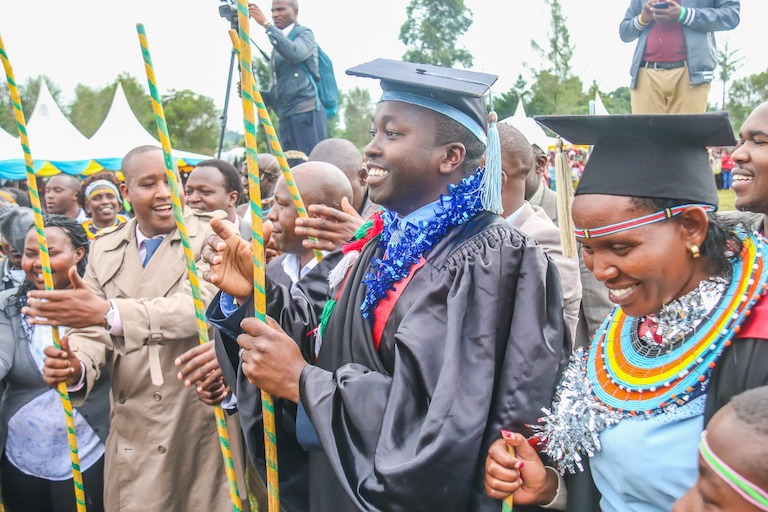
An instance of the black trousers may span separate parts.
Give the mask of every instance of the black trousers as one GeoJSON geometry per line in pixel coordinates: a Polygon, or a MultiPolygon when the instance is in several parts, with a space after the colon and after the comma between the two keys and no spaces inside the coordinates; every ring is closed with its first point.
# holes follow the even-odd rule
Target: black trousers
{"type": "MultiPolygon", "coordinates": [[[[292,115],[280,120],[279,129],[280,142],[284,151],[293,150],[297,150],[303,152],[307,157],[317,143],[327,138],[327,119],[323,109],[314,111],[292,115]]],[[[288,162],[292,165],[296,165],[302,161],[298,160],[295,162],[288,162]]]]}
{"type": "MultiPolygon", "coordinates": [[[[62,481],[52,481],[27,475],[16,468],[3,454],[2,461],[2,496],[6,512],[76,512],[76,505],[73,479],[62,481]]],[[[86,508],[88,512],[103,512],[104,460],[103,455],[98,462],[82,473],[86,499],[86,508]]]]}

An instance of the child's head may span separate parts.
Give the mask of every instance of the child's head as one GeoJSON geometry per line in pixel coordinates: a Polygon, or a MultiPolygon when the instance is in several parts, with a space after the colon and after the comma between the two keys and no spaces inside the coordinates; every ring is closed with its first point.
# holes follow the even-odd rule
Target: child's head
{"type": "Polygon", "coordinates": [[[674,512],[687,512],[703,510],[736,511],[768,511],[768,385],[740,393],[713,416],[702,435],[699,447],[699,476],[696,483],[675,505],[674,512]]]}

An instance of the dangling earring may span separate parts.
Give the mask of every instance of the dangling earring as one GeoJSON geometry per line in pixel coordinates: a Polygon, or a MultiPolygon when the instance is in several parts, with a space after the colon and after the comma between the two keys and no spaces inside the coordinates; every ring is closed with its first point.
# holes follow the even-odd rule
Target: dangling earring
{"type": "Polygon", "coordinates": [[[691,244],[690,249],[693,259],[695,259],[699,258],[701,254],[700,251],[699,246],[695,244],[691,244]]]}

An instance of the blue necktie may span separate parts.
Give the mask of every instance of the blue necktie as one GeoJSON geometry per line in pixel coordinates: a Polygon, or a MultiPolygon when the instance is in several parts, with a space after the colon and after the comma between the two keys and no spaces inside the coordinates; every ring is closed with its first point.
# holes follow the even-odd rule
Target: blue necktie
{"type": "Polygon", "coordinates": [[[162,242],[164,238],[158,238],[154,239],[146,239],[144,242],[144,246],[146,250],[146,254],[143,262],[143,266],[145,267],[154,253],[155,253],[157,249],[162,242]]]}

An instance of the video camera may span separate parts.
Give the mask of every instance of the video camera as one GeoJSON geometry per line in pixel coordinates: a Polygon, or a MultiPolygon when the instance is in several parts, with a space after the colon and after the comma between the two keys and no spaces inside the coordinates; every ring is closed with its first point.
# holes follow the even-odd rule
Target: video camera
{"type": "Polygon", "coordinates": [[[236,3],[232,0],[218,0],[224,3],[224,5],[220,5],[218,9],[221,17],[226,19],[229,21],[233,28],[236,28],[238,24],[238,15],[236,3]]]}

